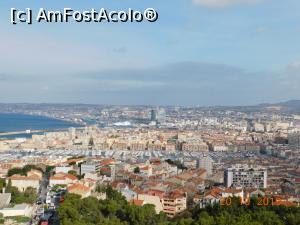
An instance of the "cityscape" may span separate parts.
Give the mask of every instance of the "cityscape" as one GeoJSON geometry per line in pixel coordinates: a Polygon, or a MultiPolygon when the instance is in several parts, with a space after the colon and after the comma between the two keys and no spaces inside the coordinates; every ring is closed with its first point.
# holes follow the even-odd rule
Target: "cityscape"
{"type": "MultiPolygon", "coordinates": [[[[82,199],[96,198],[100,201],[107,201],[113,190],[130,205],[141,207],[152,206],[154,214],[164,215],[162,221],[180,221],[187,216],[190,210],[201,210],[219,205],[225,208],[233,207],[231,201],[239,201],[239,207],[249,207],[253,204],[263,207],[282,207],[299,209],[300,201],[300,101],[292,101],[282,103],[240,107],[191,107],[76,105],[28,104],[2,104],[1,115],[27,115],[32,117],[41,116],[70,123],[75,126],[58,129],[45,128],[35,131],[30,129],[0,133],[0,172],[2,191],[0,213],[6,218],[17,218],[31,224],[58,224],[64,221],[60,217],[69,210],[64,207],[71,193],[82,199]]],[[[295,223],[290,222],[286,224],[298,224],[297,219],[295,223]]],[[[103,221],[99,224],[108,223],[103,221]]]]}
{"type": "Polygon", "coordinates": [[[300,225],[300,0],[125,0],[58,0],[14,0],[0,1],[0,225],[300,225]]]}

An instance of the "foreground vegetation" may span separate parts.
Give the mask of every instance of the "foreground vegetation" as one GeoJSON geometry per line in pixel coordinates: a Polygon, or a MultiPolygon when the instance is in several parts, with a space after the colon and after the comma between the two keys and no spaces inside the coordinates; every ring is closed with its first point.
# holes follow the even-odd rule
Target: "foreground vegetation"
{"type": "Polygon", "coordinates": [[[4,220],[3,215],[0,214],[0,224],[12,224],[7,222],[7,221],[11,221],[10,220],[14,222],[13,224],[17,223],[18,224],[28,223],[31,219],[28,217],[22,216],[6,217],[4,220]]]}
{"type": "Polygon", "coordinates": [[[13,168],[9,170],[8,171],[7,176],[9,177],[15,175],[19,175],[26,176],[28,172],[32,170],[33,169],[38,170],[42,172],[44,171],[40,168],[34,165],[27,165],[22,168],[13,168]]]}
{"type": "Polygon", "coordinates": [[[6,193],[11,193],[11,203],[14,204],[20,204],[22,203],[33,204],[36,202],[38,195],[37,197],[37,192],[35,188],[28,187],[24,192],[20,192],[17,188],[11,185],[11,181],[9,181],[6,187],[6,193]]]}
{"type": "Polygon", "coordinates": [[[261,206],[257,206],[255,199],[252,204],[248,206],[240,206],[238,200],[234,201],[232,205],[228,207],[216,205],[208,207],[204,209],[200,209],[196,207],[188,211],[186,211],[176,218],[169,220],[164,213],[155,214],[154,206],[150,205],[138,206],[128,204],[124,197],[119,193],[109,187],[106,188],[107,200],[98,200],[92,197],[82,199],[78,196],[73,194],[68,194],[58,210],[60,220],[62,225],[101,225],[146,225],[300,225],[300,208],[292,207],[288,208],[284,207],[272,206],[267,207],[261,206]]]}

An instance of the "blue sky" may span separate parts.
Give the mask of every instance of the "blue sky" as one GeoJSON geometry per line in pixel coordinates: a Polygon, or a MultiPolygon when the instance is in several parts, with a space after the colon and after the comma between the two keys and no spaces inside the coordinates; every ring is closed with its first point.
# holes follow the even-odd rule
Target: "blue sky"
{"type": "Polygon", "coordinates": [[[55,102],[78,103],[121,104],[186,105],[246,105],[264,102],[275,102],[300,98],[300,2],[296,0],[166,0],[139,1],[133,0],[76,0],[45,1],[23,0],[1,0],[0,8],[0,102],[55,102]],[[129,8],[143,10],[149,7],[155,8],[159,14],[159,20],[154,23],[125,23],[113,24],[105,23],[34,24],[30,26],[23,24],[13,26],[10,22],[10,11],[12,7],[17,9],[32,8],[35,12],[42,7],[49,10],[60,10],[65,7],[70,7],[76,10],[105,7],[109,10],[125,10],[129,8]]]}

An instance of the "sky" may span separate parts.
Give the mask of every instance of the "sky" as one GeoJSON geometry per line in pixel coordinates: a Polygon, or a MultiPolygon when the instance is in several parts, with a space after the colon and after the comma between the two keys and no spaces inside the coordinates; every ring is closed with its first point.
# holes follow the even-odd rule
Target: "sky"
{"type": "Polygon", "coordinates": [[[184,106],[239,105],[250,105],[267,102],[271,103],[300,98],[300,0],[294,0],[132,0],[0,0],[0,102],[11,103],[83,103],[127,105],[180,105],[184,106]],[[41,8],[48,10],[61,10],[66,7],[79,10],[99,9],[103,7],[109,10],[144,10],[150,7],[158,11],[159,19],[155,22],[127,23],[36,23],[29,25],[23,24],[11,25],[10,20],[10,9],[15,8],[20,10],[31,8],[35,13],[41,8]]]}

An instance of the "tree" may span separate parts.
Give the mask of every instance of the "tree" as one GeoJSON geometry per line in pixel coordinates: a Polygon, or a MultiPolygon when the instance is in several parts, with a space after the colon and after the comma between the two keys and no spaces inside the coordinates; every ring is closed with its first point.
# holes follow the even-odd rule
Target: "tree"
{"type": "Polygon", "coordinates": [[[10,179],[9,179],[7,184],[6,187],[6,193],[11,193],[12,184],[10,179]]]}
{"type": "Polygon", "coordinates": [[[24,175],[25,175],[30,171],[34,169],[34,170],[38,170],[42,172],[43,172],[43,170],[35,165],[26,165],[22,168],[23,174],[24,175]]]}
{"type": "Polygon", "coordinates": [[[174,161],[170,159],[168,159],[164,161],[171,165],[176,165],[178,169],[185,170],[187,170],[187,167],[186,167],[179,161],[178,160],[174,161]]]}
{"type": "Polygon", "coordinates": [[[13,168],[9,170],[8,171],[7,176],[9,177],[15,175],[16,174],[23,175],[23,171],[22,168],[13,168]]]}
{"type": "Polygon", "coordinates": [[[105,193],[106,191],[106,186],[98,185],[97,186],[95,190],[96,192],[101,193],[105,193]]]}
{"type": "Polygon", "coordinates": [[[77,176],[77,172],[75,170],[72,170],[68,171],[68,175],[69,174],[76,176],[77,176]]]}
{"type": "Polygon", "coordinates": [[[12,186],[11,181],[12,180],[9,180],[6,187],[6,193],[11,193],[11,202],[15,204],[19,204],[24,203],[32,204],[36,202],[38,196],[35,188],[29,187],[23,192],[20,192],[17,187],[12,186]]]}
{"type": "Polygon", "coordinates": [[[4,187],[5,189],[6,183],[4,178],[0,178],[0,191],[3,190],[4,187]]]}
{"type": "Polygon", "coordinates": [[[54,170],[55,166],[46,166],[46,173],[49,173],[54,170]]]}
{"type": "Polygon", "coordinates": [[[204,211],[200,213],[198,223],[200,225],[211,225],[215,224],[214,218],[211,216],[205,211],[204,211]]]}
{"type": "Polygon", "coordinates": [[[24,176],[26,176],[28,172],[32,170],[33,169],[34,169],[38,170],[42,172],[44,171],[40,168],[34,165],[26,165],[22,168],[13,168],[9,170],[8,171],[7,176],[9,177],[14,175],[17,174],[24,176]]]}
{"type": "Polygon", "coordinates": [[[0,213],[0,224],[4,224],[5,220],[2,213],[0,213]]]}
{"type": "Polygon", "coordinates": [[[69,163],[70,166],[75,165],[77,164],[75,163],[77,162],[73,161],[69,163]]]}
{"type": "Polygon", "coordinates": [[[36,202],[37,198],[37,190],[35,188],[29,187],[25,190],[24,195],[25,200],[24,203],[33,204],[36,202]]]}
{"type": "Polygon", "coordinates": [[[154,206],[147,204],[143,206],[130,205],[123,196],[117,191],[108,186],[96,188],[107,193],[107,200],[98,200],[94,197],[90,197],[82,199],[77,195],[71,194],[67,194],[64,203],[61,204],[58,210],[60,221],[62,225],[78,225],[82,224],[89,225],[173,225],[259,225],[298,225],[300,216],[300,208],[294,207],[289,208],[285,207],[259,207],[239,205],[237,199],[233,198],[231,206],[212,205],[200,210],[198,206],[193,208],[172,219],[168,219],[164,213],[156,214],[154,206]]]}
{"type": "Polygon", "coordinates": [[[260,221],[262,224],[267,225],[282,225],[284,224],[276,214],[275,212],[267,210],[261,210],[256,212],[255,211],[253,218],[255,219],[253,220],[260,221]]]}
{"type": "Polygon", "coordinates": [[[133,172],[136,174],[140,173],[140,168],[139,167],[135,167],[133,172]]]}

